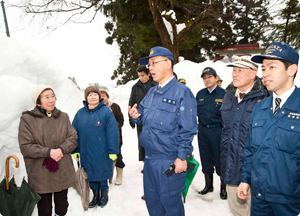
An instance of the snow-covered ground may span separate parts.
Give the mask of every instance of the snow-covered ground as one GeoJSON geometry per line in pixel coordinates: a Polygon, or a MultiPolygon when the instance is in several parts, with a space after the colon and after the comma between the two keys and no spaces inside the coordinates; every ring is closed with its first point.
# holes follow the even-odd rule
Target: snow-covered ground
{"type": "MultiPolygon", "coordinates": [[[[57,108],[69,114],[71,121],[79,108],[81,108],[83,99],[82,94],[71,81],[67,79],[56,65],[44,57],[30,47],[12,39],[0,37],[0,99],[1,103],[0,108],[0,179],[5,175],[5,160],[7,156],[13,154],[18,156],[20,160],[20,166],[18,169],[14,167],[15,163],[11,159],[10,168],[10,174],[15,176],[16,180],[19,185],[23,176],[26,176],[26,172],[23,159],[19,149],[17,137],[18,131],[19,119],[23,111],[34,108],[34,104],[31,100],[31,93],[37,84],[46,84],[52,86],[57,96],[57,108]]],[[[127,111],[127,106],[132,86],[137,80],[129,82],[125,85],[109,89],[109,93],[112,100],[120,105],[125,118],[125,122],[123,128],[123,143],[122,151],[125,164],[123,182],[121,186],[115,186],[113,183],[110,187],[109,202],[105,208],[95,208],[84,212],[81,206],[81,201],[75,190],[71,188],[69,191],[69,216],[94,215],[100,214],[110,216],[131,216],[135,215],[139,216],[148,215],[145,203],[141,198],[143,194],[143,187],[141,170],[143,166],[142,162],[138,162],[138,147],[136,134],[136,130],[131,129],[128,122],[127,111]]],[[[200,214],[204,216],[216,215],[223,216],[231,215],[226,201],[219,199],[220,179],[215,175],[214,181],[215,191],[204,196],[199,195],[197,192],[204,187],[204,179],[200,167],[190,188],[187,198],[185,206],[186,215],[196,215],[200,214]]],[[[194,94],[204,87],[202,80],[200,77],[202,71],[205,67],[210,66],[216,70],[223,80],[223,86],[227,86],[231,80],[231,69],[226,67],[225,63],[219,62],[215,63],[208,61],[199,64],[184,60],[174,66],[174,70],[177,74],[179,78],[185,78],[188,86],[194,94]]],[[[193,142],[195,158],[199,161],[199,154],[196,136],[193,142]]],[[[37,215],[36,209],[33,215],[37,215]]],[[[93,76],[90,81],[93,82],[93,76]]]]}

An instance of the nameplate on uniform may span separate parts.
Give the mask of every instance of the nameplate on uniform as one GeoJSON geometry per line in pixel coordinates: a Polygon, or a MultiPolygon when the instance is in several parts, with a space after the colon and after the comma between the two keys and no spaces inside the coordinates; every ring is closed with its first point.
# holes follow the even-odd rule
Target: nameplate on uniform
{"type": "Polygon", "coordinates": [[[199,101],[204,101],[204,97],[203,99],[199,99],[199,101]]]}
{"type": "Polygon", "coordinates": [[[290,112],[287,116],[287,118],[293,119],[296,120],[300,120],[300,113],[294,113],[290,112]]]}
{"type": "Polygon", "coordinates": [[[223,101],[223,99],[215,99],[215,102],[219,102],[222,103],[223,101]]]}
{"type": "Polygon", "coordinates": [[[162,102],[173,105],[176,105],[176,101],[174,100],[163,97],[162,102]]]}

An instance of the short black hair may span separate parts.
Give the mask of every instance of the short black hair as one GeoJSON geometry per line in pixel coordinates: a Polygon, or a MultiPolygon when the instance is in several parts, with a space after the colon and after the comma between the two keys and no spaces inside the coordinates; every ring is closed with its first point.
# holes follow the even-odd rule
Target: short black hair
{"type": "MultiPolygon", "coordinates": [[[[294,64],[295,63],[290,62],[292,61],[287,60],[283,60],[277,59],[280,61],[285,65],[285,67],[286,71],[289,67],[290,66],[294,64]]],[[[294,80],[295,79],[297,72],[297,70],[294,76],[294,80]]]]}
{"type": "Polygon", "coordinates": [[[149,74],[149,69],[145,66],[147,65],[139,65],[137,69],[137,71],[138,73],[142,72],[146,72],[144,73],[149,74]]]}

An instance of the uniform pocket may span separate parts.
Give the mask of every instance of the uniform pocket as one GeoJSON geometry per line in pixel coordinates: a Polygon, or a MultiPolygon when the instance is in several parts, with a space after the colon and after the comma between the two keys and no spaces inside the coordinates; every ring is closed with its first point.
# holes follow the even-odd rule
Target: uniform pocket
{"type": "Polygon", "coordinates": [[[181,172],[183,173],[173,174],[172,176],[168,177],[169,181],[170,193],[170,195],[174,195],[182,192],[185,188],[185,180],[186,172],[181,172]]]}
{"type": "Polygon", "coordinates": [[[157,109],[154,117],[153,120],[152,128],[153,128],[168,132],[172,131],[174,127],[176,120],[175,122],[176,116],[176,108],[178,108],[174,105],[168,104],[161,104],[157,109]]]}
{"type": "Polygon", "coordinates": [[[286,124],[282,124],[282,125],[278,127],[278,130],[276,134],[276,148],[284,152],[292,154],[299,155],[300,153],[300,125],[296,124],[292,124],[294,123],[293,122],[286,124]]]}
{"type": "Polygon", "coordinates": [[[252,138],[251,136],[252,141],[251,144],[252,142],[251,149],[253,145],[253,149],[254,148],[262,143],[263,140],[262,140],[264,136],[264,129],[263,127],[266,121],[267,120],[257,120],[252,123],[252,138]]]}

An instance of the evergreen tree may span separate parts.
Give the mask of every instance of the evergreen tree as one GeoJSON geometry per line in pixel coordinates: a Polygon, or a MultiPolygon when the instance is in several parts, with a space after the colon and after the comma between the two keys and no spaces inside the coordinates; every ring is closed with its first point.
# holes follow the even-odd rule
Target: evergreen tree
{"type": "Polygon", "coordinates": [[[282,41],[298,49],[300,48],[300,5],[299,0],[285,0],[278,3],[286,5],[277,13],[276,20],[277,23],[272,24],[272,32],[270,35],[269,39],[269,43],[276,41],[282,41]]]}
{"type": "Polygon", "coordinates": [[[103,7],[103,11],[106,16],[111,18],[111,20],[105,24],[105,28],[110,35],[106,40],[107,44],[111,44],[115,41],[118,43],[121,55],[118,68],[113,72],[112,79],[118,79],[117,85],[124,84],[133,79],[138,78],[136,70],[138,66],[139,62],[138,63],[139,58],[149,55],[149,49],[154,46],[162,45],[157,32],[153,24],[153,20],[148,6],[147,1],[131,0],[119,0],[109,3],[103,7]]]}
{"type": "Polygon", "coordinates": [[[270,15],[268,11],[269,0],[230,0],[225,2],[226,7],[228,11],[227,11],[233,18],[233,30],[236,35],[238,44],[246,44],[257,43],[265,39],[264,35],[265,27],[269,25],[270,19],[270,15]]]}
{"type": "Polygon", "coordinates": [[[133,79],[137,78],[136,69],[138,65],[138,59],[149,54],[149,48],[159,45],[165,46],[171,50],[174,55],[176,64],[179,55],[178,50],[182,56],[186,59],[198,62],[205,60],[204,55],[213,56],[213,51],[222,46],[231,44],[233,36],[229,23],[224,17],[229,18],[229,16],[222,16],[223,20],[219,20],[220,16],[218,12],[222,12],[224,7],[221,1],[217,1],[211,6],[210,11],[203,15],[198,17],[198,21],[193,21],[197,14],[205,11],[209,5],[208,1],[185,1],[185,4],[180,1],[159,1],[159,11],[170,11],[170,8],[176,16],[176,20],[171,14],[164,14],[162,18],[169,21],[175,30],[172,36],[173,41],[166,45],[167,41],[171,41],[171,37],[168,32],[161,32],[154,23],[154,18],[146,1],[128,0],[117,0],[103,7],[105,16],[111,17],[112,20],[106,23],[105,27],[110,36],[105,40],[109,45],[116,41],[120,48],[121,54],[119,66],[114,72],[112,79],[118,79],[117,84],[124,84],[133,79]],[[176,25],[181,24],[186,27],[178,33],[176,25]],[[203,49],[205,53],[201,52],[203,49]]]}

